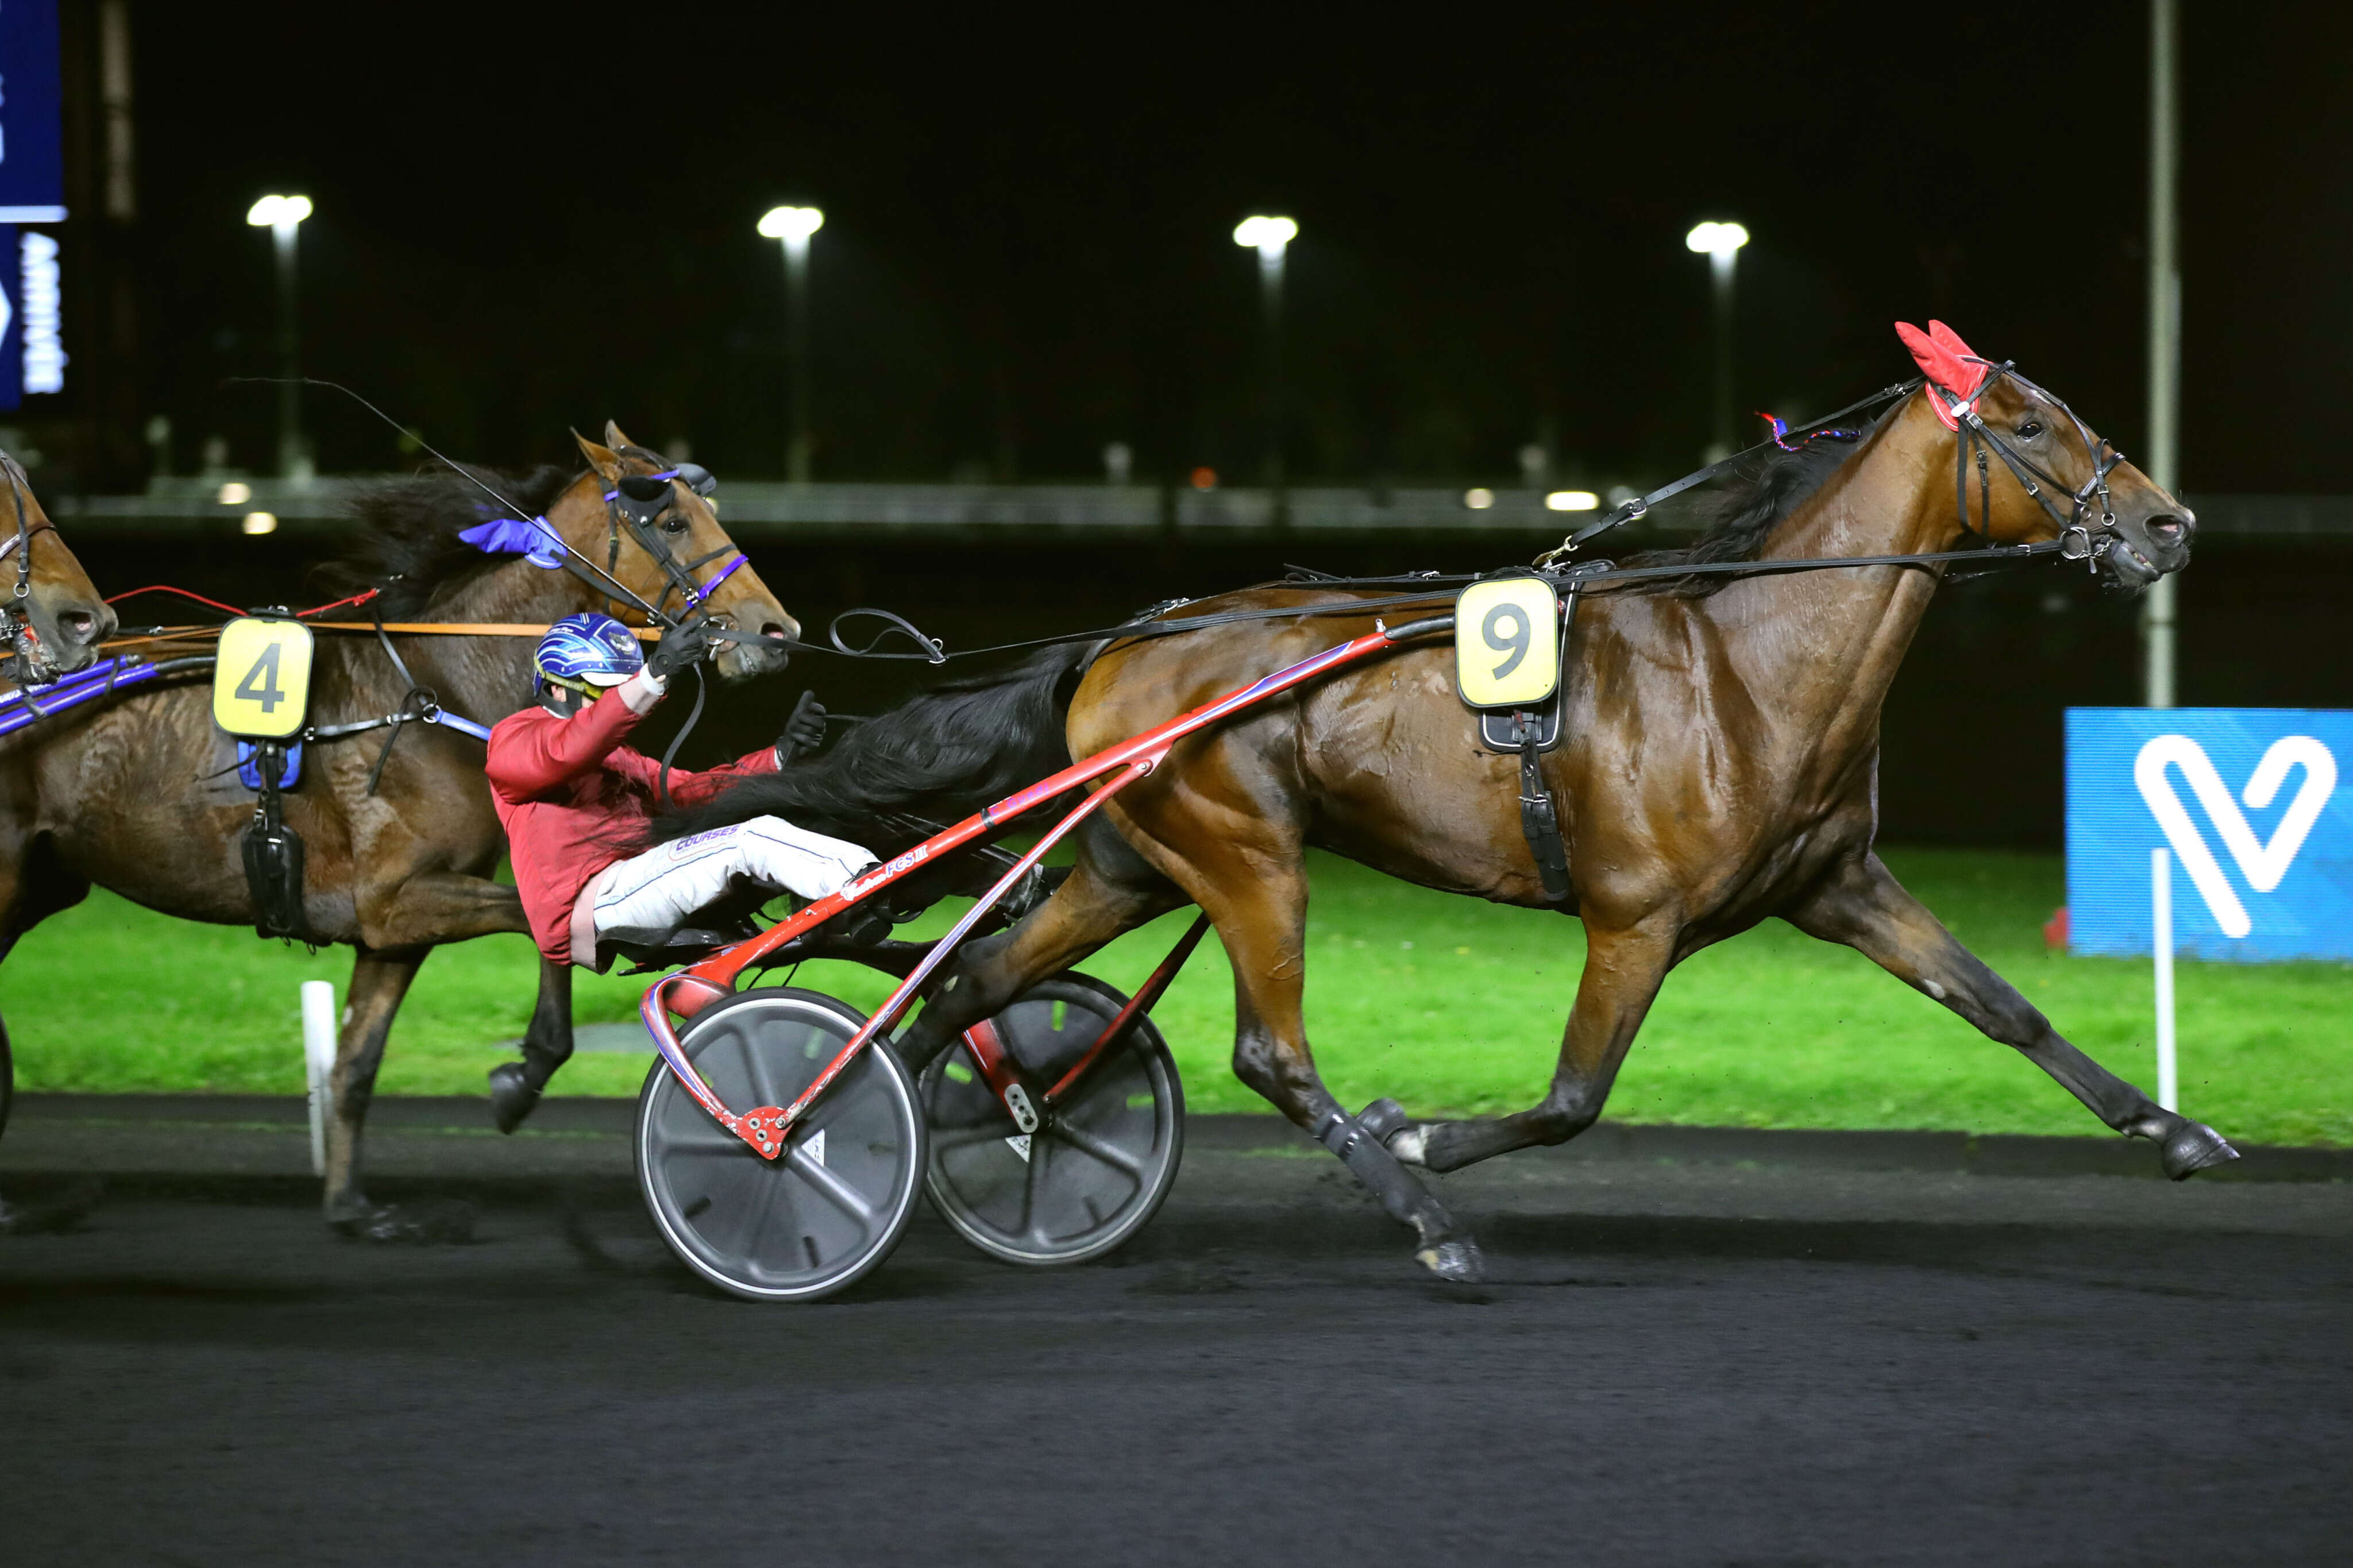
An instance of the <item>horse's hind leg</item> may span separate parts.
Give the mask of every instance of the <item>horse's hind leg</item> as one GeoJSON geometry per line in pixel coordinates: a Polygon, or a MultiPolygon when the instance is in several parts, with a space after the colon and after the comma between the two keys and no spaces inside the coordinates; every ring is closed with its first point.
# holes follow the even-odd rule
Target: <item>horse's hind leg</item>
{"type": "Polygon", "coordinates": [[[1219,840],[1217,851],[1232,856],[1237,863],[1214,869],[1194,862],[1187,879],[1225,946],[1235,976],[1237,1027],[1234,1068],[1238,1077],[1337,1155],[1396,1219],[1416,1230],[1416,1259],[1442,1279],[1476,1280],[1483,1271],[1478,1249],[1470,1235],[1383,1144],[1379,1129],[1346,1113],[1317,1073],[1303,1028],[1304,926],[1308,889],[1304,867],[1296,855],[1266,854],[1219,840]]]}
{"type": "Polygon", "coordinates": [[[553,963],[542,955],[538,998],[522,1045],[523,1060],[499,1064],[488,1072],[494,1122],[501,1133],[512,1133],[536,1107],[545,1085],[574,1052],[571,966],[553,963]]]}
{"type": "Polygon", "coordinates": [[[1949,1007],[1993,1039],[2012,1046],[2067,1089],[2113,1130],[2158,1142],[2165,1172],[2176,1180],[2239,1156],[2213,1129],[2161,1108],[2140,1090],[2105,1069],[2058,1034],[2036,1008],[1954,938],[1926,908],[1902,887],[1873,854],[1845,862],[1803,905],[1787,912],[1787,919],[1816,937],[1852,946],[1900,979],[1949,1007]]]}
{"type": "Polygon", "coordinates": [[[332,1113],[326,1129],[324,1213],[329,1223],[353,1235],[365,1234],[375,1214],[360,1188],[360,1141],[389,1029],[406,991],[430,948],[422,946],[386,951],[358,947],[339,1033],[338,1054],[332,1077],[332,1113]]]}
{"type": "Polygon", "coordinates": [[[1616,931],[1588,928],[1587,957],[1552,1082],[1545,1099],[1532,1109],[1513,1115],[1415,1126],[1389,1136],[1389,1147],[1403,1159],[1444,1172],[1533,1144],[1559,1144],[1588,1128],[1598,1118],[1627,1051],[1673,961],[1679,929],[1662,916],[1652,922],[1616,931]]]}

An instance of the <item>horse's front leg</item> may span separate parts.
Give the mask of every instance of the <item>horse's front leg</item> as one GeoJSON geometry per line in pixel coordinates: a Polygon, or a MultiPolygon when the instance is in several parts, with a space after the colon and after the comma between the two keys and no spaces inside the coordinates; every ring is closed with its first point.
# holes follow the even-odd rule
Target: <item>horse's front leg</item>
{"type": "MultiPolygon", "coordinates": [[[[1547,1094],[1535,1108],[1507,1116],[1409,1126],[1389,1135],[1389,1147],[1404,1161],[1444,1172],[1533,1144],[1560,1144],[1585,1130],[1598,1119],[1628,1049],[1674,959],[1680,927],[1671,917],[1662,914],[1626,930],[1588,930],[1588,952],[1577,994],[1566,1026],[1560,1057],[1547,1094]]],[[[1402,1120],[1394,1110],[1384,1121],[1402,1120]]]]}
{"type": "Polygon", "coordinates": [[[386,1217],[368,1203],[360,1184],[360,1142],[389,1028],[414,976],[431,949],[424,946],[385,952],[359,945],[340,1026],[337,1058],[331,1077],[332,1113],[326,1127],[324,1213],[327,1222],[350,1235],[364,1235],[385,1228],[375,1223],[386,1217]]]}
{"type": "Polygon", "coordinates": [[[349,1234],[377,1239],[410,1239],[423,1232],[396,1213],[371,1205],[360,1186],[360,1142],[389,1030],[412,980],[434,944],[528,928],[515,888],[459,872],[434,870],[363,890],[358,904],[360,939],[340,1031],[337,1059],[332,1079],[333,1113],[327,1125],[324,1210],[328,1222],[349,1234]]]}
{"type": "Polygon", "coordinates": [[[2045,1017],[2016,990],[1957,942],[1926,908],[1900,885],[1875,855],[1867,853],[1844,862],[1803,904],[1786,912],[1786,918],[1813,936],[1854,947],[1898,978],[1947,1006],[1991,1038],[2014,1047],[2066,1088],[2109,1127],[2160,1143],[2164,1169],[2174,1180],[2239,1157],[2213,1129],[2161,1108],[2136,1087],[2108,1071],[2059,1035],[2045,1017]]]}

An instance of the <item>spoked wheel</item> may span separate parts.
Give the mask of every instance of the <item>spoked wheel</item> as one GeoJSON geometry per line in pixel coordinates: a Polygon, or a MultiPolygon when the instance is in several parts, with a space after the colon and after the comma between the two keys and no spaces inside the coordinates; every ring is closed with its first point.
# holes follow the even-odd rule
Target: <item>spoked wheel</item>
{"type": "MultiPolygon", "coordinates": [[[[1023,1137],[1007,1109],[976,1071],[967,1047],[961,1043],[932,1061],[922,1079],[931,1145],[924,1186],[935,1208],[970,1243],[1001,1260],[1029,1265],[1066,1264],[1099,1257],[1122,1245],[1152,1217],[1174,1183],[1183,1151],[1182,1084],[1163,1037],[1145,1015],[1064,1098],[1048,1110],[1035,1134],[1023,1137]]],[[[1038,1097],[1080,1060],[1128,1000],[1111,986],[1074,972],[1044,982],[1023,994],[992,1019],[1008,1054],[1019,1064],[1038,1097]]]]}
{"type": "MultiPolygon", "coordinates": [[[[708,1115],[658,1058],[639,1099],[636,1155],[640,1185],[652,1215],[670,1245],[695,1272],[738,1297],[766,1301],[809,1300],[840,1290],[880,1265],[901,1238],[913,1213],[926,1149],[913,1078],[886,1043],[877,1040],[834,1081],[792,1132],[786,1156],[767,1161],[708,1115]]],[[[689,1058],[717,1094],[739,1112],[765,1105],[787,1106],[818,1075],[865,1020],[855,1009],[822,994],[790,988],[759,988],[725,999],[694,1019],[681,1041],[689,1058]]]]}

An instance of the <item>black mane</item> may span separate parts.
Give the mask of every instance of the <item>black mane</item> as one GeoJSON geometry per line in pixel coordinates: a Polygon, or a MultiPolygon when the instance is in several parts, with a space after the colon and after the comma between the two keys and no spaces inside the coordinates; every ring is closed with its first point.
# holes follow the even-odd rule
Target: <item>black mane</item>
{"type": "MultiPolygon", "coordinates": [[[[1757,559],[1774,529],[1810,497],[1855,453],[1875,426],[1865,425],[1850,439],[1822,437],[1790,452],[1775,451],[1731,471],[1712,510],[1712,519],[1699,539],[1687,547],[1641,552],[1623,558],[1620,563],[1630,567],[1728,563],[1757,559]]],[[[1707,597],[1736,579],[1734,574],[1719,574],[1688,577],[1666,577],[1630,584],[1611,592],[1707,597]]]]}
{"type": "MultiPolygon", "coordinates": [[[[508,513],[480,489],[453,474],[439,473],[368,486],[353,497],[346,509],[361,528],[350,556],[323,569],[324,583],[342,594],[381,589],[372,606],[386,619],[419,618],[440,596],[513,558],[488,553],[458,540],[459,531],[508,513]]],[[[469,469],[530,515],[542,515],[578,477],[577,471],[550,464],[521,476],[503,476],[488,469],[469,469]]]]}

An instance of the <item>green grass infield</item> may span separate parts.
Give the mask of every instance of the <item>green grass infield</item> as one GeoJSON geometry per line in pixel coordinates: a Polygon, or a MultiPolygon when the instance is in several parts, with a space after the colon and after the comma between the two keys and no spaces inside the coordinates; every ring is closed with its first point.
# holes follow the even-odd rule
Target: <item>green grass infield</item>
{"type": "MultiPolygon", "coordinates": [[[[1691,960],[1670,977],[1621,1073],[1608,1114],[1623,1121],[1712,1125],[2094,1134],[2099,1125],[2043,1074],[1855,955],[1773,922],[1691,960]]],[[[1319,855],[1308,929],[1307,1016],[1319,1062],[1334,1090],[1350,1106],[1388,1093],[1421,1115],[1504,1111],[1534,1103],[1546,1085],[1585,951],[1577,921],[1427,891],[1319,855]]],[[[35,1090],[299,1092],[302,1084],[297,985],[307,979],[347,980],[349,955],[261,941],[244,930],[183,923],[100,892],[26,936],[0,970],[0,1009],[15,1043],[19,1087],[35,1090]]],[[[2353,965],[2325,962],[2249,966],[2183,963],[2178,975],[2183,1109],[2250,1142],[2353,1145],[2353,965]]],[[[2151,977],[2147,963],[2046,953],[2040,929],[2063,895],[2058,857],[1915,849],[1886,854],[1895,871],[1968,944],[2021,989],[2075,1043],[2114,1070],[2153,1089],[2151,977]]],[[[497,936],[438,951],[424,967],[392,1034],[380,1093],[471,1094],[526,1022],[534,997],[534,958],[524,938],[497,936]]],[[[1212,940],[1155,1013],[1181,1062],[1189,1105],[1199,1110],[1265,1110],[1228,1070],[1233,1013],[1230,973],[1212,940]]],[[[1083,967],[1123,989],[1137,984],[1190,917],[1187,911],[1121,940],[1083,967]]],[[[651,1053],[582,1052],[555,1082],[556,1092],[633,1094],[651,1053]]],[[[581,1023],[630,1020],[646,981],[582,974],[575,991],[581,1023]]],[[[888,990],[884,978],[849,965],[811,963],[793,980],[871,1008],[888,990]]],[[[902,935],[943,930],[944,908],[902,935]]]]}

